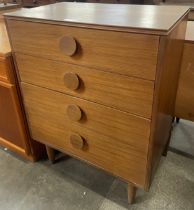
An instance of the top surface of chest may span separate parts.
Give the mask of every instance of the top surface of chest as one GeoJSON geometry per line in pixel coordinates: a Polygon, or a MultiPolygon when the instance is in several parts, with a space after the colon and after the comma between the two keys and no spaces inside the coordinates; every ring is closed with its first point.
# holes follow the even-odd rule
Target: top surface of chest
{"type": "Polygon", "coordinates": [[[189,11],[189,7],[185,6],[171,6],[135,5],[126,5],[108,4],[76,3],[69,3],[58,3],[37,8],[30,9],[23,9],[17,12],[10,13],[5,16],[12,18],[33,19],[33,21],[51,21],[58,22],[58,24],[79,25],[87,25],[87,27],[106,27],[107,29],[110,27],[117,28],[121,31],[123,27],[126,31],[126,29],[130,31],[133,29],[141,31],[142,30],[147,33],[151,33],[151,31],[156,31],[160,34],[164,33],[168,33],[179,20],[189,11]]]}

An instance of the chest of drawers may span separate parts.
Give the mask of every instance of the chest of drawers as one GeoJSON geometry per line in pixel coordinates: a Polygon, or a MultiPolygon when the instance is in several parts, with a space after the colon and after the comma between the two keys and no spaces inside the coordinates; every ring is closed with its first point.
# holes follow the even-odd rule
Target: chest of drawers
{"type": "Polygon", "coordinates": [[[107,171],[129,182],[129,203],[134,198],[135,186],[148,190],[156,167],[169,139],[179,72],[179,64],[182,53],[188,7],[164,7],[95,4],[59,3],[28,11],[24,10],[6,16],[7,27],[12,45],[26,113],[32,138],[54,148],[78,158],[107,171]],[[110,15],[117,15],[116,20],[110,15]],[[149,16],[151,12],[154,16],[149,16]]]}

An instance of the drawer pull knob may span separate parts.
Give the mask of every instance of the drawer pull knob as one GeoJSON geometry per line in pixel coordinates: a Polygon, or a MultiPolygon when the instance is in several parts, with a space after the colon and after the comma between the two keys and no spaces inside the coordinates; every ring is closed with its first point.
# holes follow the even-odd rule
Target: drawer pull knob
{"type": "Polygon", "coordinates": [[[78,134],[72,134],[70,137],[70,142],[74,148],[78,149],[82,149],[84,146],[84,139],[78,134]]]}
{"type": "Polygon", "coordinates": [[[71,90],[75,90],[78,89],[80,81],[79,80],[78,74],[77,76],[75,73],[68,72],[70,73],[66,73],[64,76],[64,83],[67,88],[71,90]]]}
{"type": "Polygon", "coordinates": [[[77,45],[76,41],[73,37],[69,36],[66,36],[64,37],[60,40],[59,47],[62,52],[66,55],[69,56],[73,56],[75,53],[77,49],[77,45]]]}
{"type": "Polygon", "coordinates": [[[81,120],[82,116],[82,110],[76,105],[68,105],[67,110],[67,114],[70,120],[71,119],[73,121],[77,121],[81,120]]]}

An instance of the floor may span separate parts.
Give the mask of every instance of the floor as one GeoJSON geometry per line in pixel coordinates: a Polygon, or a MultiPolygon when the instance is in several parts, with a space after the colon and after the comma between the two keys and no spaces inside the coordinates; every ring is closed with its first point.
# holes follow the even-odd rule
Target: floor
{"type": "Polygon", "coordinates": [[[46,160],[34,164],[22,160],[7,151],[0,149],[0,210],[124,210],[128,209],[133,210],[194,210],[194,123],[181,120],[179,124],[174,127],[170,148],[167,158],[163,157],[154,179],[149,193],[146,193],[141,190],[137,191],[136,203],[132,205],[127,204],[127,187],[126,183],[90,166],[72,158],[63,158],[57,163],[53,165],[46,160]]]}

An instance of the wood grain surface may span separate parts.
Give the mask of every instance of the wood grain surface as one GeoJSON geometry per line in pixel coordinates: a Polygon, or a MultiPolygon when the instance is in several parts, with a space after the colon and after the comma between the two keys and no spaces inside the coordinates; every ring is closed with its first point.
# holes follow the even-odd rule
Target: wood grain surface
{"type": "Polygon", "coordinates": [[[18,12],[7,14],[7,17],[17,18],[30,19],[36,20],[44,22],[44,20],[49,21],[57,21],[57,24],[75,24],[78,26],[83,27],[85,24],[88,27],[94,27],[99,28],[99,26],[105,26],[108,30],[111,26],[116,30],[128,29],[134,31],[141,33],[141,29],[145,33],[152,33],[153,30],[159,34],[164,33],[168,33],[183,16],[188,13],[190,8],[187,6],[165,6],[143,5],[129,5],[115,4],[79,3],[78,2],[74,3],[63,2],[39,8],[35,8],[30,10],[24,9],[18,12]]]}
{"type": "Polygon", "coordinates": [[[12,71],[12,58],[0,57],[0,81],[11,83],[14,83],[14,79],[13,74],[11,71],[12,71]]]}
{"type": "Polygon", "coordinates": [[[20,102],[20,97],[17,84],[18,85],[16,77],[15,69],[13,63],[10,46],[4,21],[0,20],[0,142],[1,146],[5,147],[14,152],[29,160],[34,161],[44,156],[44,147],[39,143],[32,140],[31,139],[28,132],[27,125],[25,120],[25,116],[20,102]]]}
{"type": "Polygon", "coordinates": [[[11,50],[9,41],[6,28],[4,21],[1,21],[0,19],[0,57],[6,57],[10,55],[11,54],[11,50]]]}
{"type": "Polygon", "coordinates": [[[187,19],[188,7],[111,5],[68,3],[61,3],[51,6],[34,9],[29,12],[26,10],[6,16],[6,21],[15,57],[27,117],[32,138],[54,148],[90,163],[111,173],[129,182],[128,194],[129,202],[132,202],[136,185],[148,191],[156,167],[167,144],[171,133],[171,126],[174,110],[176,91],[178,82],[180,61],[181,59],[187,19]],[[60,41],[65,37],[74,37],[76,44],[76,50],[71,57],[64,52],[65,45],[60,41]],[[65,74],[75,74],[78,78],[66,84],[65,74]],[[82,111],[77,113],[76,109],[70,109],[70,113],[66,111],[69,106],[78,107],[82,111]]]}
{"type": "Polygon", "coordinates": [[[175,111],[175,116],[181,118],[189,120],[194,121],[194,42],[192,43],[185,43],[184,46],[184,50],[180,75],[178,88],[177,93],[175,111]]]}
{"type": "Polygon", "coordinates": [[[114,109],[109,108],[59,93],[32,85],[21,83],[25,107],[32,138],[51,146],[64,152],[80,158],[89,162],[124,179],[129,180],[144,188],[147,152],[150,130],[150,121],[148,120],[124,113],[114,109]],[[66,115],[66,106],[69,104],[77,104],[82,109],[85,116],[82,120],[76,123],[71,121],[66,115]],[[69,139],[72,134],[78,133],[85,141],[86,143],[83,150],[78,150],[72,146],[69,139]]]}
{"type": "Polygon", "coordinates": [[[4,81],[4,80],[7,81],[7,66],[5,62],[4,63],[5,59],[4,58],[2,62],[2,58],[0,61],[0,79],[4,81]]]}
{"type": "Polygon", "coordinates": [[[85,67],[65,63],[42,59],[37,57],[30,56],[22,54],[16,54],[16,59],[19,73],[21,81],[22,81],[40,86],[65,93],[81,98],[96,102],[109,106],[117,108],[124,111],[142,116],[147,118],[151,118],[152,105],[153,99],[154,83],[150,81],[139,79],[118,74],[114,74],[85,67]],[[79,82],[80,84],[78,89],[72,92],[64,83],[64,75],[69,72],[70,72],[79,76],[79,82]],[[142,107],[142,100],[144,104],[142,107]]]}
{"type": "Polygon", "coordinates": [[[21,107],[17,90],[16,85],[11,84],[3,82],[0,81],[0,137],[0,142],[1,146],[5,147],[17,154],[18,154],[26,159],[33,161],[35,161],[45,156],[45,148],[39,143],[31,139],[31,138],[27,129],[27,125],[25,120],[23,111],[21,107]]]}
{"type": "Polygon", "coordinates": [[[0,134],[1,138],[5,139],[21,148],[26,148],[25,141],[26,141],[25,137],[21,123],[21,119],[19,114],[18,111],[19,108],[17,102],[15,101],[17,96],[16,93],[16,87],[13,85],[1,82],[0,83],[0,99],[1,97],[0,104],[0,134]]]}
{"type": "Polygon", "coordinates": [[[149,187],[155,171],[160,160],[161,156],[166,148],[166,146],[169,142],[170,134],[171,136],[172,123],[175,107],[175,101],[178,83],[180,68],[185,36],[187,21],[187,16],[181,22],[178,27],[173,30],[169,36],[165,37],[161,37],[159,51],[157,72],[156,85],[155,90],[153,110],[151,125],[151,134],[149,148],[148,158],[148,162],[147,181],[147,190],[149,187]]]}
{"type": "Polygon", "coordinates": [[[13,51],[36,56],[53,60],[63,61],[69,63],[86,66],[105,71],[128,75],[151,80],[155,80],[155,76],[158,50],[159,38],[158,36],[145,35],[139,34],[125,33],[86,29],[45,24],[20,21],[8,20],[9,33],[12,43],[13,51]],[[68,56],[61,52],[59,45],[62,37],[70,35],[74,37],[78,45],[78,49],[74,56],[68,56]],[[38,31],[38,33],[34,33],[34,31],[38,31]]]}

